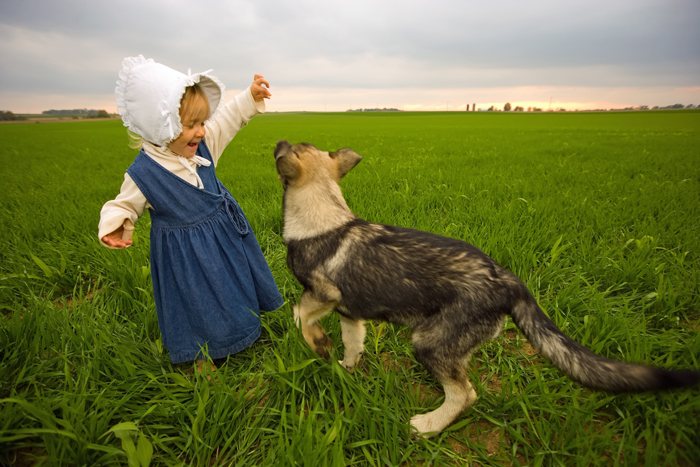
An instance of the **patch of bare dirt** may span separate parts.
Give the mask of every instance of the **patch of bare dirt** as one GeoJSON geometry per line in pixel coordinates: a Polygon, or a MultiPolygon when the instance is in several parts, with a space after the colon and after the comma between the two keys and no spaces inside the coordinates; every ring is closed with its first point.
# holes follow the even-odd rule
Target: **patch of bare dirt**
{"type": "Polygon", "coordinates": [[[510,447],[510,441],[502,437],[500,428],[485,419],[474,424],[470,424],[469,429],[469,439],[471,443],[484,445],[489,457],[490,457],[499,452],[501,443],[502,442],[510,447]]]}
{"type": "Polygon", "coordinates": [[[487,386],[489,390],[499,393],[503,392],[502,391],[502,384],[501,380],[498,376],[494,375],[489,376],[485,374],[481,378],[481,382],[487,386]]]}
{"type": "Polygon", "coordinates": [[[695,321],[687,321],[686,324],[694,330],[700,332],[700,319],[696,319],[695,321]]]}
{"type": "Polygon", "coordinates": [[[7,460],[9,461],[9,465],[13,467],[32,467],[42,465],[46,465],[47,459],[47,454],[44,448],[39,446],[35,446],[33,447],[23,447],[11,452],[7,456],[7,460]]]}
{"type": "Polygon", "coordinates": [[[380,357],[382,366],[385,371],[389,370],[398,371],[402,368],[404,369],[408,369],[414,364],[411,360],[405,357],[398,357],[392,352],[383,352],[380,357]]]}
{"type": "Polygon", "coordinates": [[[523,353],[529,357],[531,357],[537,354],[538,352],[530,343],[526,343],[521,346],[521,352],[523,353]]]}
{"type": "Polygon", "coordinates": [[[59,308],[72,308],[86,300],[90,300],[94,297],[94,293],[95,292],[91,291],[84,296],[76,299],[71,298],[65,299],[60,299],[55,302],[55,305],[59,308]]]}
{"type": "MultiPolygon", "coordinates": [[[[465,455],[465,461],[470,462],[473,457],[480,457],[480,453],[471,449],[464,441],[468,439],[471,444],[479,445],[483,447],[488,457],[495,457],[500,465],[507,466],[513,465],[507,458],[498,455],[502,452],[506,452],[510,450],[512,444],[509,438],[505,435],[500,427],[486,420],[483,420],[473,423],[451,436],[447,440],[454,452],[461,455],[465,455]]],[[[527,464],[526,458],[519,454],[515,456],[521,466],[527,464]]]]}

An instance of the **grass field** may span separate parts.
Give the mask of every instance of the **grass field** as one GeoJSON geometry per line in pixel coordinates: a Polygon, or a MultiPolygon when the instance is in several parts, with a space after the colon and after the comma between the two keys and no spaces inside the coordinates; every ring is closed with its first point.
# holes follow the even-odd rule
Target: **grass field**
{"type": "MultiPolygon", "coordinates": [[[[429,113],[323,114],[272,114],[256,117],[228,147],[216,171],[245,210],[287,303],[278,311],[263,313],[264,332],[257,343],[218,368],[218,383],[193,374],[191,365],[172,365],[160,339],[149,275],[148,215],[137,224],[134,246],[122,252],[100,247],[96,235],[101,205],[116,195],[135,152],[128,149],[126,131],[118,121],[0,125],[2,178],[0,185],[0,465],[178,465],[433,466],[444,465],[700,465],[700,390],[660,394],[618,395],[590,391],[570,381],[539,356],[510,321],[502,335],[476,353],[469,373],[479,395],[477,403],[437,438],[411,441],[408,422],[412,415],[435,409],[443,402],[439,386],[413,358],[408,329],[377,323],[369,324],[364,360],[354,374],[316,357],[293,324],[290,308],[302,290],[287,268],[282,238],[281,189],[274,167],[273,150],[277,139],[309,142],[327,151],[349,146],[365,158],[341,183],[350,208],[366,220],[415,228],[470,241],[524,280],[557,326],[592,350],[610,358],[669,367],[700,367],[700,111],[581,114],[429,113]]],[[[323,322],[336,345],[342,345],[336,316],[323,322]]]]}

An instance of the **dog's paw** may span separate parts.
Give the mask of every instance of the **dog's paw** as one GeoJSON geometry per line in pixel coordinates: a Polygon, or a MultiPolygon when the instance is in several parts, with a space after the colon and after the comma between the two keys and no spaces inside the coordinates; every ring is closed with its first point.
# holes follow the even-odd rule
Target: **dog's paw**
{"type": "Polygon", "coordinates": [[[325,333],[320,337],[313,339],[313,350],[326,361],[330,361],[330,355],[329,351],[334,346],[331,340],[325,333]]]}
{"type": "Polygon", "coordinates": [[[337,362],[349,372],[352,374],[354,373],[354,365],[346,364],[345,364],[343,360],[341,360],[337,362]]]}
{"type": "Polygon", "coordinates": [[[297,327],[301,326],[300,310],[300,306],[298,303],[293,306],[293,316],[294,322],[297,327]]]}
{"type": "Polygon", "coordinates": [[[434,413],[416,415],[411,418],[410,422],[412,429],[412,434],[411,436],[413,439],[428,438],[435,436],[441,431],[443,427],[439,426],[435,419],[434,413]]]}

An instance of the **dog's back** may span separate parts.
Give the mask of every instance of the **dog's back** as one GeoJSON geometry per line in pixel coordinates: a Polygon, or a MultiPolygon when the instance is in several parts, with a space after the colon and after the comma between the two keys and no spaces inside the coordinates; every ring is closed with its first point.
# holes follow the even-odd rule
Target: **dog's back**
{"type": "Polygon", "coordinates": [[[311,239],[288,242],[288,264],[302,284],[313,287],[314,277],[323,277],[336,285],[343,296],[342,311],[356,319],[377,319],[414,327],[438,316],[455,324],[486,312],[497,322],[501,322],[501,316],[512,308],[511,284],[518,284],[518,280],[479,249],[465,242],[417,230],[371,223],[357,218],[339,228],[311,239]]]}

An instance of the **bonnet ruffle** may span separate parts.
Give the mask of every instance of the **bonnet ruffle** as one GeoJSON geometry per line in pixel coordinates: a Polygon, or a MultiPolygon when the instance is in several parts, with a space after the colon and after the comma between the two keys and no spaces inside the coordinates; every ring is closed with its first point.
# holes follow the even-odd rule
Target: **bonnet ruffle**
{"type": "Polygon", "coordinates": [[[140,55],[136,57],[128,57],[124,59],[115,91],[117,109],[122,118],[124,126],[133,132],[140,135],[146,140],[159,146],[165,146],[179,136],[182,131],[182,125],[179,114],[181,100],[186,88],[198,82],[209,103],[210,112],[208,120],[212,119],[221,108],[224,98],[224,85],[215,77],[209,74],[212,70],[194,74],[189,71],[186,75],[140,55]]]}

